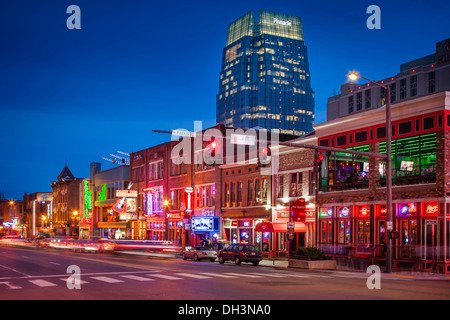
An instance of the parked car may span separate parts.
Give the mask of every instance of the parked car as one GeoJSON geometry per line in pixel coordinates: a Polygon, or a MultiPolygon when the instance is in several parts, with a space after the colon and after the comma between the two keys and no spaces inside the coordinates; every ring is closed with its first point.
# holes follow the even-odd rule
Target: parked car
{"type": "Polygon", "coordinates": [[[219,263],[223,264],[226,261],[234,261],[236,265],[240,265],[242,262],[246,262],[251,263],[256,267],[262,259],[261,252],[258,245],[248,244],[232,244],[226,248],[219,251],[218,256],[219,263]]]}
{"type": "Polygon", "coordinates": [[[212,262],[216,261],[217,256],[217,252],[210,249],[206,247],[193,247],[188,249],[183,252],[182,257],[183,260],[190,259],[194,259],[195,261],[199,261],[203,259],[208,259],[212,262]]]}

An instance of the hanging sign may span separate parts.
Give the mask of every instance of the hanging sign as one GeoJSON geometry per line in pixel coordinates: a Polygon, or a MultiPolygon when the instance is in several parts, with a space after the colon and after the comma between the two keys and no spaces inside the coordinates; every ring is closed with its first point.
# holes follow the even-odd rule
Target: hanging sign
{"type": "Polygon", "coordinates": [[[304,198],[300,198],[295,201],[293,201],[291,206],[292,212],[293,221],[296,222],[304,222],[306,219],[306,205],[305,200],[304,198]]]}

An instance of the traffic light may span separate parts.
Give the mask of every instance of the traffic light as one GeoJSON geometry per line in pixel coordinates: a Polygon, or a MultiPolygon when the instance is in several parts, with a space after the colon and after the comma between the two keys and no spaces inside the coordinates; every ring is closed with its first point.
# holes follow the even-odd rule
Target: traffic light
{"type": "Polygon", "coordinates": [[[396,231],[390,231],[389,235],[390,237],[390,239],[398,239],[399,237],[399,233],[396,231]]]}
{"type": "Polygon", "coordinates": [[[260,147],[258,166],[261,167],[266,167],[270,162],[270,154],[271,156],[270,149],[267,147],[262,147],[261,149],[260,147]]]}
{"type": "Polygon", "coordinates": [[[211,151],[211,157],[213,157],[214,158],[216,154],[217,145],[217,141],[216,143],[215,138],[212,138],[211,143],[210,141],[209,147],[211,151]]]}
{"type": "Polygon", "coordinates": [[[314,161],[314,172],[320,172],[322,164],[323,156],[323,154],[319,153],[318,150],[315,150],[314,161]]]}

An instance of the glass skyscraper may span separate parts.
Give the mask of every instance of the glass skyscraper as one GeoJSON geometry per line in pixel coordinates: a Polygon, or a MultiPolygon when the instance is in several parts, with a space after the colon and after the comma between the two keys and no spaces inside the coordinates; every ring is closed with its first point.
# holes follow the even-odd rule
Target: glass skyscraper
{"type": "Polygon", "coordinates": [[[222,66],[220,74],[219,92],[217,96],[216,113],[216,122],[232,127],[263,129],[286,134],[303,135],[311,131],[314,120],[314,92],[311,87],[307,48],[304,41],[302,20],[298,17],[263,10],[259,10],[257,20],[253,11],[249,12],[236,20],[229,25],[226,45],[223,51],[222,66]]]}

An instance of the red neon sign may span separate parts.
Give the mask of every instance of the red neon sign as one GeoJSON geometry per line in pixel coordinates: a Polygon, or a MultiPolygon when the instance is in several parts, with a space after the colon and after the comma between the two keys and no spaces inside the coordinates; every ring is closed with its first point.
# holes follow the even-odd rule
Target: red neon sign
{"type": "Polygon", "coordinates": [[[370,215],[370,207],[368,206],[358,206],[358,216],[366,217],[370,215]]]}
{"type": "Polygon", "coordinates": [[[170,219],[179,219],[177,220],[183,219],[183,212],[169,212],[171,213],[167,213],[167,218],[170,219]]]}
{"type": "Polygon", "coordinates": [[[424,205],[424,210],[425,214],[430,215],[436,215],[438,211],[438,207],[439,208],[437,203],[429,203],[424,205]]]}

